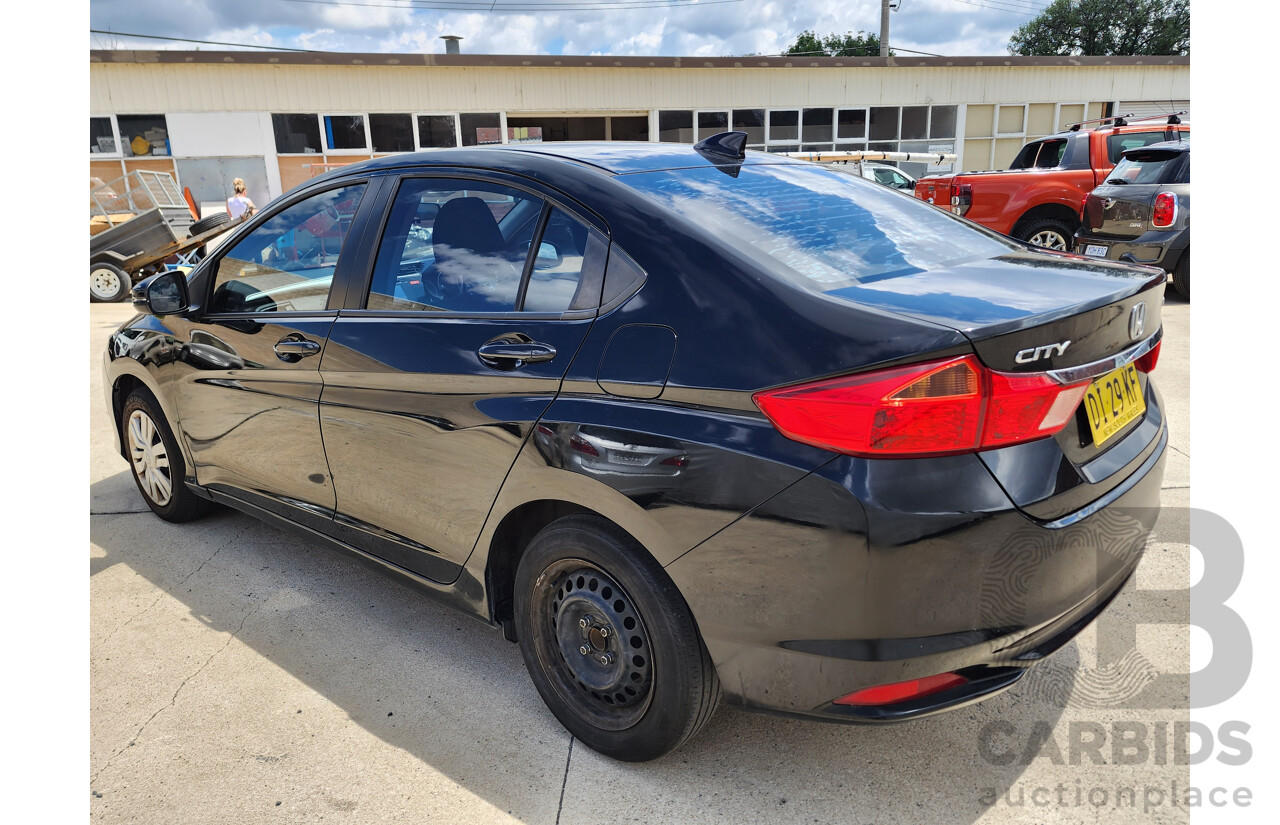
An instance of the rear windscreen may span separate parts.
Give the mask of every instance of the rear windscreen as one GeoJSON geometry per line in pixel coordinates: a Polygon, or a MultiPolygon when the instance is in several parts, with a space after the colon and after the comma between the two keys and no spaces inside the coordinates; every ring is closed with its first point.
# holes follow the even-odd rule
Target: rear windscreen
{"type": "Polygon", "coordinates": [[[1122,183],[1127,184],[1155,184],[1172,182],[1183,163],[1183,154],[1179,152],[1142,152],[1122,159],[1110,173],[1106,182],[1112,184],[1122,183]]]}
{"type": "Polygon", "coordinates": [[[735,178],[713,166],[622,175],[618,178],[733,247],[748,252],[784,278],[821,292],[1002,255],[1020,247],[920,200],[858,177],[811,164],[743,165],[735,178]]]}

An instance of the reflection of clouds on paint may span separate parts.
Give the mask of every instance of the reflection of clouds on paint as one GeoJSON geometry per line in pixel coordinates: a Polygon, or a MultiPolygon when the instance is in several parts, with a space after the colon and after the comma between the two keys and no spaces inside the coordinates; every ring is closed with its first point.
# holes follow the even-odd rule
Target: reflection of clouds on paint
{"type": "Polygon", "coordinates": [[[867,181],[808,165],[745,165],[735,179],[713,169],[694,169],[629,175],[622,179],[732,245],[761,252],[824,292],[877,278],[908,280],[904,276],[973,259],[994,257],[1009,251],[1012,247],[962,225],[928,205],[867,181]]]}

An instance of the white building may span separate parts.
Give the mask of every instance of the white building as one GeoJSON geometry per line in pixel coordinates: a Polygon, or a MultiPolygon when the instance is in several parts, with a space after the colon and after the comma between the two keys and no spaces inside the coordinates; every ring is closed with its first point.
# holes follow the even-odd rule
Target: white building
{"type": "MultiPolygon", "coordinates": [[[[90,175],[109,181],[139,167],[175,172],[198,202],[220,202],[230,194],[230,180],[241,176],[259,205],[331,167],[378,155],[429,148],[526,140],[592,139],[691,142],[729,128],[748,132],[748,147],[773,151],[862,149],[956,153],[960,169],[1004,168],[1024,143],[1079,122],[1115,113],[1147,114],[1189,110],[1190,57],[713,58],[305,53],[238,51],[90,51],[90,175]]],[[[906,171],[921,175],[926,167],[903,164],[906,171]]]]}

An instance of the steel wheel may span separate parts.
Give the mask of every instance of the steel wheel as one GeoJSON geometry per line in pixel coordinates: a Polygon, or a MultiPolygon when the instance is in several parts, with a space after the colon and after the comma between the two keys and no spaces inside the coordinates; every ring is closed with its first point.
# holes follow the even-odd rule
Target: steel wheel
{"type": "Polygon", "coordinates": [[[1047,229],[1036,233],[1029,238],[1028,242],[1034,245],[1056,250],[1061,251],[1067,251],[1067,240],[1059,231],[1047,229]]]}
{"type": "Polygon", "coordinates": [[[173,485],[168,452],[156,424],[147,413],[136,408],[129,417],[127,429],[131,459],[141,490],[156,506],[165,507],[172,497],[173,485]]]}
{"type": "Polygon", "coordinates": [[[623,730],[637,723],[649,707],[652,670],[649,636],[633,601],[612,577],[596,566],[581,559],[563,559],[544,569],[532,599],[533,621],[542,623],[548,632],[539,635],[538,656],[554,675],[553,684],[563,700],[575,705],[580,713],[595,725],[606,730],[623,730]]]}
{"type": "Polygon", "coordinates": [[[127,275],[118,267],[109,263],[101,262],[91,265],[90,280],[90,294],[91,302],[113,302],[122,300],[128,293],[131,285],[127,275]]]}

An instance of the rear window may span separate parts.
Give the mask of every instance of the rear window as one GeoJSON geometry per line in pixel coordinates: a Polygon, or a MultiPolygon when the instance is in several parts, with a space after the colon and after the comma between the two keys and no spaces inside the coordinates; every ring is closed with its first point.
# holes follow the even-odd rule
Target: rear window
{"type": "Polygon", "coordinates": [[[1122,182],[1128,184],[1156,184],[1177,182],[1184,165],[1185,154],[1178,152],[1164,152],[1155,151],[1136,153],[1122,159],[1106,178],[1108,183],[1122,182]]]}
{"type": "Polygon", "coordinates": [[[1165,134],[1164,130],[1154,131],[1137,132],[1108,135],[1107,140],[1107,145],[1109,161],[1114,164],[1118,162],[1125,151],[1165,141],[1165,134]]]}
{"type": "Polygon", "coordinates": [[[666,206],[735,248],[746,250],[780,276],[815,291],[826,292],[873,280],[891,278],[1001,255],[1019,247],[920,200],[852,175],[806,164],[743,165],[735,178],[714,167],[657,171],[624,175],[617,178],[666,206]]]}

